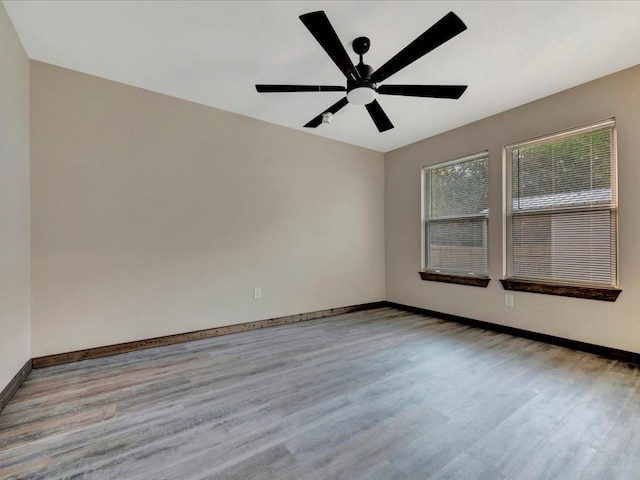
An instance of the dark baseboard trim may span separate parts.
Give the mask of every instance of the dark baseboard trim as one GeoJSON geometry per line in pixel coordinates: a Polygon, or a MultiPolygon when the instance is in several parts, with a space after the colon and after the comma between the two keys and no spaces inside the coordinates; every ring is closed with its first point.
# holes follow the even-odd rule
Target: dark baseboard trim
{"type": "Polygon", "coordinates": [[[410,312],[432,317],[498,332],[550,344],[585,352],[616,360],[640,365],[640,353],[626,351],[604,346],[597,345],[531,331],[487,322],[464,317],[387,301],[386,306],[410,312]]]}
{"type": "Polygon", "coordinates": [[[235,333],[268,327],[293,323],[366,310],[385,307],[384,301],[329,309],[250,322],[160,337],[123,343],[39,357],[33,358],[33,368],[41,368],[74,362],[82,360],[102,357],[162,346],[235,333]]]}
{"type": "Polygon", "coordinates": [[[33,363],[30,358],[8,384],[0,393],[0,413],[13,397],[17,391],[27,378],[31,372],[33,363]]]}
{"type": "Polygon", "coordinates": [[[41,368],[88,359],[109,356],[162,346],[274,326],[300,322],[332,316],[384,307],[388,307],[498,332],[594,354],[613,359],[640,365],[640,353],[626,351],[502,325],[388,301],[379,301],[370,303],[329,309],[227,326],[124,343],[34,358],[28,361],[9,384],[0,394],[0,412],[28,376],[32,368],[41,368]]]}

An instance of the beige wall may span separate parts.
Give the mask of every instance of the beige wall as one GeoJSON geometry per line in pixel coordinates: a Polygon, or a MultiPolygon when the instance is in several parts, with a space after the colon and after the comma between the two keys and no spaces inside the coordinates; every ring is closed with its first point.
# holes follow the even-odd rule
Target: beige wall
{"type": "Polygon", "coordinates": [[[384,299],[384,162],[382,154],[41,63],[32,62],[31,104],[32,258],[32,345],[34,357],[73,350],[384,299]],[[262,300],[253,300],[253,287],[262,286],[262,300]]]}
{"type": "Polygon", "coordinates": [[[638,66],[431,138],[389,153],[385,156],[386,218],[386,298],[390,301],[606,346],[640,353],[640,256],[637,252],[640,241],[640,87],[640,66],[638,66]],[[502,175],[502,149],[503,145],[610,117],[617,118],[619,165],[619,254],[621,295],[615,303],[514,292],[515,308],[504,307],[504,292],[499,281],[503,272],[502,175]],[[477,152],[488,150],[490,154],[490,283],[487,289],[423,281],[417,275],[421,266],[420,185],[421,167],[477,152]]]}
{"type": "Polygon", "coordinates": [[[2,4],[0,2],[0,392],[31,357],[30,342],[30,281],[29,264],[30,260],[29,201],[29,61],[2,4]]]}
{"type": "MultiPolygon", "coordinates": [[[[385,261],[387,300],[640,353],[640,256],[632,254],[640,238],[636,209],[640,202],[640,136],[636,135],[640,119],[640,66],[561,93],[386,154],[381,154],[37,62],[31,62],[32,350],[37,356],[308,311],[385,299],[385,261]],[[613,116],[617,117],[620,185],[620,281],[623,292],[615,304],[593,301],[514,292],[515,308],[504,307],[504,292],[498,280],[502,277],[502,145],[613,116]],[[490,286],[486,289],[420,281],[420,265],[420,167],[488,149],[490,153],[490,286]],[[263,287],[263,300],[252,300],[254,286],[263,287]]],[[[13,262],[2,278],[12,293],[2,305],[0,386],[6,383],[29,356],[29,284],[28,163],[28,133],[26,57],[10,28],[2,28],[2,60],[15,75],[3,76],[1,92],[3,129],[10,141],[3,141],[2,192],[12,200],[3,204],[3,225],[15,226],[1,231],[3,262],[13,262]],[[4,162],[5,152],[15,152],[15,161],[4,162]]]]}

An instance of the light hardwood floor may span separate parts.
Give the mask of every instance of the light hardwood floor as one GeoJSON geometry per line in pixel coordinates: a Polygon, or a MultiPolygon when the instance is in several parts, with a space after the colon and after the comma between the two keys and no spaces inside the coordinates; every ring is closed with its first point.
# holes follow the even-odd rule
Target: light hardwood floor
{"type": "Polygon", "coordinates": [[[0,416],[0,478],[149,479],[400,480],[413,479],[492,480],[619,480],[640,478],[640,371],[637,367],[583,353],[387,308],[372,310],[35,370],[0,416]]]}

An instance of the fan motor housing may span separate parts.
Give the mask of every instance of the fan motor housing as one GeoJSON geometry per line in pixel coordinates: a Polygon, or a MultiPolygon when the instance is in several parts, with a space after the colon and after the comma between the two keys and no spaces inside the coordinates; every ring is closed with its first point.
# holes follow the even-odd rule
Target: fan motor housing
{"type": "MultiPolygon", "coordinates": [[[[356,68],[360,76],[360,79],[356,81],[347,81],[347,99],[351,105],[366,105],[374,101],[377,95],[376,85],[370,82],[369,78],[373,71],[372,67],[363,63],[359,63],[356,68]]],[[[354,51],[356,42],[354,40],[354,51]]]]}
{"type": "Polygon", "coordinates": [[[374,71],[372,67],[368,65],[361,63],[360,63],[355,67],[356,69],[360,75],[361,79],[365,80],[369,81],[368,80],[373,72],[374,71]]]}

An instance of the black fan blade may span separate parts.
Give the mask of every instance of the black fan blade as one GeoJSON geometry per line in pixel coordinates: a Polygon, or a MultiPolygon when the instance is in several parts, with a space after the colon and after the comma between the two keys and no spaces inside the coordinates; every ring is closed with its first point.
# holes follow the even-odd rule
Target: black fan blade
{"type": "Polygon", "coordinates": [[[442,18],[372,74],[370,78],[371,82],[378,83],[394,74],[400,70],[457,35],[468,28],[454,12],[450,12],[442,18]]]}
{"type": "Polygon", "coordinates": [[[378,102],[375,99],[374,101],[366,105],[366,108],[379,131],[379,132],[383,132],[395,128],[387,116],[378,102]]]}
{"type": "Polygon", "coordinates": [[[458,85],[384,85],[377,88],[377,93],[385,95],[394,95],[420,97],[442,98],[453,99],[458,99],[464,93],[468,86],[458,85]]]}
{"type": "Polygon", "coordinates": [[[300,19],[320,44],[329,56],[347,78],[354,81],[359,79],[360,76],[353,64],[324,11],[319,11],[300,15],[300,19]]]}
{"type": "Polygon", "coordinates": [[[309,128],[315,128],[319,126],[322,122],[322,117],[324,113],[330,113],[334,114],[348,104],[348,99],[345,97],[340,100],[324,111],[306,124],[303,126],[309,128]]]}
{"type": "Polygon", "coordinates": [[[331,86],[309,85],[270,85],[258,84],[255,89],[260,93],[280,93],[303,92],[333,92],[346,91],[346,87],[340,86],[331,86]]]}

